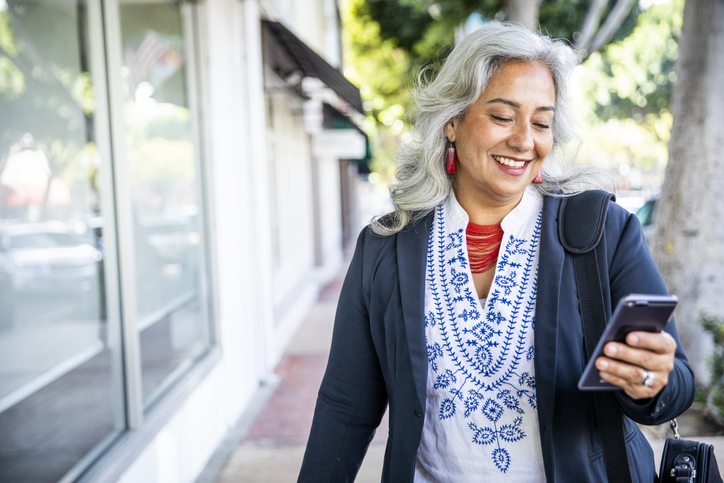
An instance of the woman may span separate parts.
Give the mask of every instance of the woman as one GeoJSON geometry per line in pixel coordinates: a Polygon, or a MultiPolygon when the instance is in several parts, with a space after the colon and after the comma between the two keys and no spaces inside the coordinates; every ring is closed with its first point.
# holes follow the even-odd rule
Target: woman
{"type": "MultiPolygon", "coordinates": [[[[391,482],[544,481],[607,482],[600,439],[590,393],[579,391],[576,386],[586,362],[572,260],[558,241],[556,216],[561,198],[586,188],[606,185],[597,171],[581,168],[552,169],[572,135],[566,84],[578,59],[565,44],[516,26],[495,23],[468,36],[455,47],[436,78],[414,94],[418,109],[413,140],[399,149],[399,182],[391,191],[396,212],[372,223],[360,236],[339,301],[331,351],[300,476],[302,482],[352,481],[388,403],[390,428],[382,480],[391,482]]],[[[658,424],[677,416],[691,404],[694,390],[693,377],[672,322],[662,334],[633,332],[624,344],[610,343],[596,363],[604,379],[624,389],[615,395],[625,416],[625,437],[632,481],[652,482],[655,476],[652,450],[635,423],[658,424]]],[[[665,285],[649,253],[636,218],[611,203],[602,240],[606,256],[599,267],[611,284],[602,287],[607,310],[629,293],[666,293],[665,285]]]]}

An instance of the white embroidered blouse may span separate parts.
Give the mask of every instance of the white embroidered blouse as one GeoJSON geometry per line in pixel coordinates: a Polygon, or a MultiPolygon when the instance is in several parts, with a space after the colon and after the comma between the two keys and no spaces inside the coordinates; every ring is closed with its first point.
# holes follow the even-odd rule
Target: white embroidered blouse
{"type": "Polygon", "coordinates": [[[428,361],[427,403],[422,437],[417,454],[415,482],[461,482],[495,481],[536,482],[545,481],[538,425],[534,365],[534,330],[542,198],[535,189],[529,188],[516,208],[505,217],[501,223],[504,233],[492,284],[487,300],[478,300],[469,266],[465,234],[469,217],[452,194],[436,208],[428,246],[425,294],[425,324],[428,361]]]}

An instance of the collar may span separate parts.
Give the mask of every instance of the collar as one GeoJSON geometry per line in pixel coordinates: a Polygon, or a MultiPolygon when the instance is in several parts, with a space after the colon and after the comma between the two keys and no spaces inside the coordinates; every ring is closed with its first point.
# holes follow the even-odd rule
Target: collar
{"type": "MultiPolygon", "coordinates": [[[[543,204],[543,199],[541,194],[534,188],[529,186],[525,190],[521,199],[517,206],[502,219],[501,226],[505,233],[517,233],[526,226],[539,214],[543,204]]],[[[459,203],[456,198],[453,190],[451,190],[449,195],[443,203],[451,231],[453,231],[461,228],[465,230],[469,222],[469,217],[467,213],[459,203]]]]}

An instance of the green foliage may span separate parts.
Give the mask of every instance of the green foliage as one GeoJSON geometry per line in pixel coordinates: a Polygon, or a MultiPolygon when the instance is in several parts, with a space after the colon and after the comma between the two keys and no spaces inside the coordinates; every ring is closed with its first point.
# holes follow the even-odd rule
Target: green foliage
{"type": "Polygon", "coordinates": [[[601,53],[593,53],[586,63],[588,74],[584,80],[584,88],[595,101],[595,113],[601,120],[634,118],[641,122],[650,114],[658,115],[663,110],[669,109],[672,84],[675,80],[674,63],[678,55],[678,39],[680,35],[683,15],[683,0],[672,0],[668,2],[650,6],[638,19],[637,24],[631,35],[621,41],[612,43],[601,53]]]}
{"type": "Polygon", "coordinates": [[[54,151],[49,147],[58,139],[68,148],[75,145],[77,156],[85,140],[84,126],[95,108],[90,75],[81,69],[79,56],[78,35],[67,35],[78,30],[74,11],[65,5],[35,5],[23,3],[14,3],[0,13],[0,103],[3,114],[0,118],[0,161],[7,157],[10,147],[29,133],[33,133],[33,138],[38,145],[43,145],[51,156],[54,151]]]}
{"type": "Polygon", "coordinates": [[[710,368],[712,372],[712,382],[724,384],[724,318],[707,314],[702,312],[700,315],[700,322],[705,331],[712,335],[715,346],[715,350],[710,361],[710,368]]]}
{"type": "Polygon", "coordinates": [[[619,179],[623,188],[649,188],[661,185],[668,156],[668,145],[673,118],[669,110],[671,88],[675,79],[674,64],[678,51],[677,42],[681,29],[683,0],[663,0],[649,7],[641,13],[631,34],[625,39],[609,44],[602,52],[592,54],[584,64],[581,82],[583,116],[588,130],[581,158],[586,162],[617,170],[623,176],[619,179]]]}
{"type": "Polygon", "coordinates": [[[420,34],[426,30],[432,21],[426,5],[420,2],[408,1],[391,2],[383,0],[369,0],[366,4],[368,14],[375,19],[379,19],[381,37],[387,39],[396,39],[396,46],[410,52],[420,38],[420,34]]]}
{"type": "Polygon", "coordinates": [[[397,149],[393,138],[404,130],[405,115],[411,108],[411,101],[408,95],[409,87],[412,83],[413,62],[411,54],[398,46],[395,39],[383,39],[380,33],[380,25],[371,18],[367,4],[362,0],[348,0],[342,13],[345,50],[345,74],[349,80],[359,87],[367,116],[366,129],[374,145],[374,158],[372,164],[375,171],[391,176],[394,169],[391,161],[397,149]]]}
{"type": "Polygon", "coordinates": [[[724,416],[724,317],[715,316],[702,312],[700,315],[700,323],[706,332],[712,335],[714,343],[714,350],[709,359],[709,365],[711,372],[711,381],[709,387],[705,390],[708,409],[718,416],[724,416]]]}
{"type": "MultiPolygon", "coordinates": [[[[504,0],[437,0],[433,2],[428,0],[367,0],[368,15],[380,25],[380,34],[383,39],[394,39],[399,47],[409,52],[415,51],[420,41],[429,35],[429,30],[440,24],[452,29],[464,23],[471,14],[477,13],[487,19],[504,18],[504,0]]],[[[561,38],[573,42],[574,34],[580,30],[592,0],[543,0],[539,10],[539,22],[541,30],[557,38],[561,38]]],[[[627,37],[633,29],[640,10],[635,5],[615,36],[614,41],[627,37]]],[[[610,2],[601,18],[604,20],[617,2],[610,2]]],[[[432,58],[433,51],[421,52],[417,55],[432,58]]]]}

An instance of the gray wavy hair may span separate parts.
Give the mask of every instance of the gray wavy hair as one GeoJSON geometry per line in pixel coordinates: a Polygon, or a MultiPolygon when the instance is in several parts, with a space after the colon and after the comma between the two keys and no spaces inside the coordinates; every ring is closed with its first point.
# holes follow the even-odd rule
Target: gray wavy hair
{"type": "Polygon", "coordinates": [[[480,96],[493,75],[507,64],[519,62],[539,63],[549,68],[555,87],[556,109],[552,124],[553,148],[545,163],[543,183],[534,185],[543,195],[562,197],[592,188],[615,192],[615,186],[611,177],[604,171],[589,167],[574,165],[565,154],[565,147],[574,138],[572,109],[568,97],[568,82],[580,60],[566,43],[509,23],[492,22],[462,39],[454,48],[435,77],[429,83],[426,79],[429,68],[421,73],[412,95],[415,102],[414,125],[410,140],[401,143],[397,156],[397,182],[389,188],[395,213],[372,221],[372,230],[381,235],[393,234],[424,217],[448,196],[453,186],[453,175],[446,173],[444,155],[446,139],[443,127],[450,121],[463,117],[480,96]]]}

